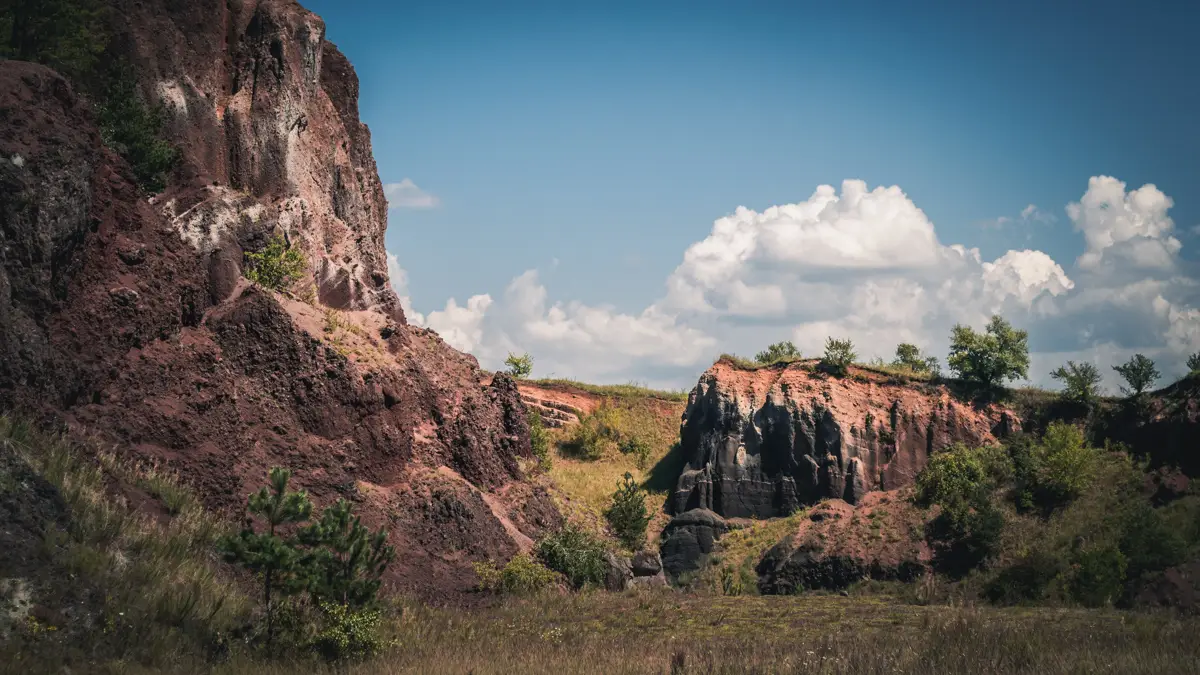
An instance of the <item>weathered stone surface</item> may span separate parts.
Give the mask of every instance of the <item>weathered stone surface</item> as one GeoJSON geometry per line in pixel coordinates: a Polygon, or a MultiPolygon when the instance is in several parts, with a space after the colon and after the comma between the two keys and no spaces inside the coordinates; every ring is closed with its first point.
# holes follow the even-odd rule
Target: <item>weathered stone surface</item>
{"type": "Polygon", "coordinates": [[[802,505],[832,497],[856,504],[869,490],[892,489],[910,484],[932,453],[959,441],[973,445],[995,442],[993,427],[1012,429],[1015,420],[1002,408],[977,410],[954,399],[944,387],[920,383],[897,383],[882,375],[852,367],[849,377],[833,378],[817,372],[812,363],[802,362],[747,371],[724,359],[708,369],[691,394],[681,428],[681,446],[686,462],[669,505],[676,514],[695,508],[710,509],[726,517],[771,517],[789,514],[802,505]]]}
{"type": "Polygon", "coordinates": [[[629,587],[634,588],[663,588],[670,586],[663,571],[656,574],[649,576],[636,576],[630,580],[629,587]]]}
{"type": "Polygon", "coordinates": [[[660,549],[663,569],[670,578],[675,579],[682,573],[700,569],[713,549],[716,540],[728,530],[728,526],[721,516],[706,509],[694,509],[675,516],[664,529],[660,549]]]}
{"type": "Polygon", "coordinates": [[[660,573],[663,569],[661,557],[658,552],[647,550],[636,552],[632,559],[632,570],[634,575],[638,577],[644,577],[653,576],[660,573]]]}
{"type": "Polygon", "coordinates": [[[619,592],[625,590],[634,576],[629,559],[613,552],[605,552],[605,559],[606,566],[605,583],[606,589],[613,592],[619,592]]]}

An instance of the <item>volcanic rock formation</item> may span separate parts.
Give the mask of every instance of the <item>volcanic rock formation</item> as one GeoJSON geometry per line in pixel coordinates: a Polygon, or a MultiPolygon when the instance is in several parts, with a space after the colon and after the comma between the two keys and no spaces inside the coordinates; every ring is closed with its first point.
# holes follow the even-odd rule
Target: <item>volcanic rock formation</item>
{"type": "Polygon", "coordinates": [[[165,461],[211,506],[233,516],[272,466],[287,466],[320,505],[347,496],[371,525],[388,527],[399,553],[390,582],[430,599],[449,598],[474,584],[470,559],[506,559],[562,520],[545,491],[525,483],[517,459],[531,454],[523,404],[512,380],[498,375],[485,387],[477,363],[426,330],[408,326],[387,278],[384,239],[387,207],[364,126],[357,117],[357,82],[347,61],[325,37],[321,20],[291,0],[114,0],[123,25],[116,37],[145,97],[167,107],[169,137],[182,151],[182,160],[166,191],[150,199],[136,187],[129,166],[103,144],[91,106],[61,77],[41,65],[0,61],[0,377],[0,408],[22,407],[38,418],[96,438],[133,457],[165,461]],[[302,299],[252,286],[241,275],[243,252],[261,246],[273,234],[281,234],[307,254],[313,298],[302,299]]]}
{"type": "Polygon", "coordinates": [[[1009,412],[997,407],[976,409],[953,398],[944,386],[894,381],[890,376],[854,368],[846,378],[833,378],[818,371],[810,361],[747,370],[724,358],[704,373],[690,396],[681,429],[681,449],[686,462],[669,505],[676,514],[700,507],[726,517],[770,517],[787,515],[801,506],[826,498],[840,498],[853,505],[869,490],[891,490],[911,483],[932,453],[959,441],[971,445],[995,442],[995,435],[1016,429],[1017,423],[1009,412]]]}

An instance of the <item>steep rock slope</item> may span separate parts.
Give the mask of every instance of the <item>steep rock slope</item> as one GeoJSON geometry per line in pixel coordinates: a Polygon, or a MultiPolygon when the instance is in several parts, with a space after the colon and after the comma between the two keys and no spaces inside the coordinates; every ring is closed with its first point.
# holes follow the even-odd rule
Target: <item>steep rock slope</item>
{"type": "Polygon", "coordinates": [[[127,22],[129,58],[143,88],[166,103],[184,159],[169,190],[151,201],[138,191],[124,162],[103,146],[89,107],[60,76],[38,65],[0,62],[0,299],[0,407],[19,406],[141,458],[166,461],[213,507],[234,515],[275,464],[294,468],[297,483],[323,504],[342,496],[353,499],[370,524],[388,526],[400,553],[391,578],[400,589],[431,599],[451,599],[474,583],[470,559],[507,558],[561,519],[545,492],[524,483],[517,458],[531,454],[523,406],[513,381],[500,376],[483,388],[478,364],[425,330],[407,326],[387,281],[383,237],[386,209],[365,130],[357,119],[353,70],[323,35],[321,20],[289,0],[168,2],[116,2],[127,22]],[[240,276],[243,247],[259,243],[278,231],[309,253],[316,304],[249,286],[240,276]]]}
{"type": "Polygon", "coordinates": [[[800,506],[828,497],[857,503],[868,490],[890,490],[910,484],[932,453],[958,441],[970,444],[995,442],[995,435],[1016,428],[1015,417],[1001,408],[975,409],[954,399],[944,387],[895,381],[888,376],[854,368],[846,378],[833,378],[818,372],[811,361],[748,370],[722,359],[703,374],[690,396],[681,429],[681,445],[686,464],[678,480],[670,505],[676,514],[695,508],[709,509],[725,517],[770,517],[787,515],[800,506]]]}

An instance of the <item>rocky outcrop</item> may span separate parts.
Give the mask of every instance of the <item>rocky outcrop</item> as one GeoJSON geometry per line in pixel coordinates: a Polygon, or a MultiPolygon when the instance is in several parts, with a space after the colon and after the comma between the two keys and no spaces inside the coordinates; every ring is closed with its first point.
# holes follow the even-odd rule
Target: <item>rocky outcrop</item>
{"type": "Polygon", "coordinates": [[[1018,425],[1013,415],[999,408],[976,409],[953,398],[945,388],[921,383],[900,383],[885,375],[852,368],[849,376],[837,379],[819,372],[811,361],[748,370],[722,359],[708,370],[691,393],[681,428],[681,447],[686,462],[669,504],[675,514],[698,508],[709,509],[725,517],[770,517],[787,515],[800,506],[825,498],[838,498],[854,505],[867,491],[894,489],[911,483],[932,453],[957,442],[973,445],[996,442],[994,431],[1015,429],[1018,425]]]}
{"type": "Polygon", "coordinates": [[[664,529],[661,536],[660,552],[663,571],[673,581],[677,581],[682,574],[701,569],[714,549],[717,540],[728,531],[729,527],[725,520],[715,513],[705,509],[694,509],[675,516],[664,529]]]}
{"type": "Polygon", "coordinates": [[[182,149],[183,161],[167,191],[150,201],[136,186],[127,165],[103,145],[90,108],[64,79],[44,67],[8,60],[0,66],[0,268],[0,410],[19,405],[39,419],[91,436],[130,456],[165,462],[194,487],[207,506],[233,516],[274,465],[293,468],[295,481],[321,505],[346,496],[372,526],[387,527],[399,552],[388,583],[431,600],[451,599],[475,585],[470,560],[509,558],[562,520],[547,493],[525,482],[517,459],[531,455],[523,405],[514,382],[498,375],[483,387],[477,361],[451,348],[432,332],[406,325],[388,283],[383,238],[387,212],[365,129],[357,119],[353,70],[325,38],[321,20],[289,0],[116,1],[129,61],[145,92],[168,104],[172,139],[182,149]],[[279,231],[308,253],[316,296],[308,301],[250,286],[240,275],[243,248],[279,231]]]}

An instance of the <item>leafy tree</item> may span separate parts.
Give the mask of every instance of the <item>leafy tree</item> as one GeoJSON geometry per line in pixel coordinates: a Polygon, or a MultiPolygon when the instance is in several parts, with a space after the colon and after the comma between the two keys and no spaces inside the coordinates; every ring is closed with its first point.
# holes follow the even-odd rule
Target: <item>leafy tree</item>
{"type": "Polygon", "coordinates": [[[940,365],[936,357],[922,355],[919,348],[915,345],[910,343],[902,343],[897,346],[895,359],[891,366],[906,368],[916,373],[928,373],[936,377],[940,375],[940,365]]]}
{"type": "Polygon", "coordinates": [[[1186,364],[1190,372],[1194,373],[1200,371],[1200,350],[1188,357],[1186,364]]]}
{"type": "Polygon", "coordinates": [[[784,341],[769,345],[766,350],[759,352],[755,357],[755,361],[760,364],[769,364],[785,360],[793,360],[801,358],[801,353],[791,341],[784,341]]]}
{"type": "Polygon", "coordinates": [[[312,512],[312,504],[305,492],[295,492],[287,490],[291,472],[281,468],[272,468],[269,473],[269,486],[249,496],[247,509],[249,514],[244,528],[236,535],[225,537],[218,543],[226,561],[243,566],[260,577],[263,584],[263,598],[267,622],[267,644],[271,644],[274,638],[276,606],[277,598],[303,591],[308,581],[304,557],[293,538],[283,536],[277,532],[279,527],[306,521],[312,512]],[[262,532],[255,531],[253,520],[255,516],[263,520],[267,529],[262,532]]]}
{"type": "Polygon", "coordinates": [[[1154,361],[1139,353],[1133,356],[1129,361],[1124,364],[1112,367],[1127,383],[1129,387],[1122,387],[1122,393],[1126,395],[1139,396],[1157,380],[1161,375],[1155,366],[1154,361]]]}
{"type": "Polygon", "coordinates": [[[1029,364],[1028,347],[1028,335],[1026,331],[1014,329],[1006,320],[997,315],[992,317],[984,333],[978,333],[968,326],[956,325],[952,329],[949,367],[965,380],[989,390],[997,389],[1007,380],[1027,377],[1029,364]]]}
{"type": "Polygon", "coordinates": [[[819,364],[822,369],[829,373],[840,377],[846,374],[850,365],[855,361],[857,355],[854,351],[853,343],[848,339],[836,339],[830,336],[826,341],[825,351],[819,364]]]}
{"type": "Polygon", "coordinates": [[[926,507],[936,505],[940,507],[939,515],[928,525],[928,534],[934,549],[935,565],[948,574],[960,576],[979,566],[999,550],[1004,523],[1003,514],[992,501],[991,494],[1000,482],[1007,480],[1011,473],[1010,464],[1002,452],[995,448],[971,449],[958,445],[931,457],[928,465],[917,477],[915,502],[926,507]]]}
{"type": "Polygon", "coordinates": [[[387,543],[387,531],[382,529],[372,532],[354,515],[351,503],[342,498],[324,510],[316,522],[300,531],[299,540],[311,548],[306,561],[311,566],[310,593],[315,599],[358,608],[368,604],[374,600],[381,583],[381,576],[395,556],[395,549],[387,543]]]}
{"type": "Polygon", "coordinates": [[[531,374],[533,365],[533,359],[531,355],[527,353],[518,356],[510,352],[504,363],[508,368],[508,373],[512,376],[518,379],[523,379],[527,377],[531,374]]]}
{"type": "Polygon", "coordinates": [[[1081,494],[1090,484],[1096,459],[1095,451],[1087,447],[1082,431],[1075,426],[1061,422],[1051,422],[1039,443],[1018,442],[1010,446],[1014,466],[1017,507],[1024,509],[1038,507],[1045,515],[1068,504],[1081,494]]]}
{"type": "Polygon", "coordinates": [[[1068,400],[1090,405],[1097,398],[1101,377],[1097,367],[1088,362],[1077,363],[1070,361],[1051,372],[1051,377],[1064,383],[1064,395],[1068,400]]]}
{"type": "Polygon", "coordinates": [[[304,255],[298,248],[290,246],[282,236],[275,235],[263,250],[245,254],[249,265],[245,273],[246,279],[270,289],[280,291],[285,290],[293,283],[302,278],[307,268],[307,261],[304,255]]]}
{"type": "Polygon", "coordinates": [[[605,547],[601,542],[584,530],[572,525],[567,525],[557,532],[546,537],[539,542],[536,551],[539,561],[548,568],[564,575],[573,587],[580,588],[590,585],[598,585],[603,582],[607,569],[605,559],[605,547]]]}
{"type": "Polygon", "coordinates": [[[604,515],[613,531],[624,545],[631,550],[637,550],[644,544],[646,529],[651,518],[645,506],[645,496],[634,480],[631,473],[627,471],[612,498],[611,505],[604,511],[604,515]]]}

